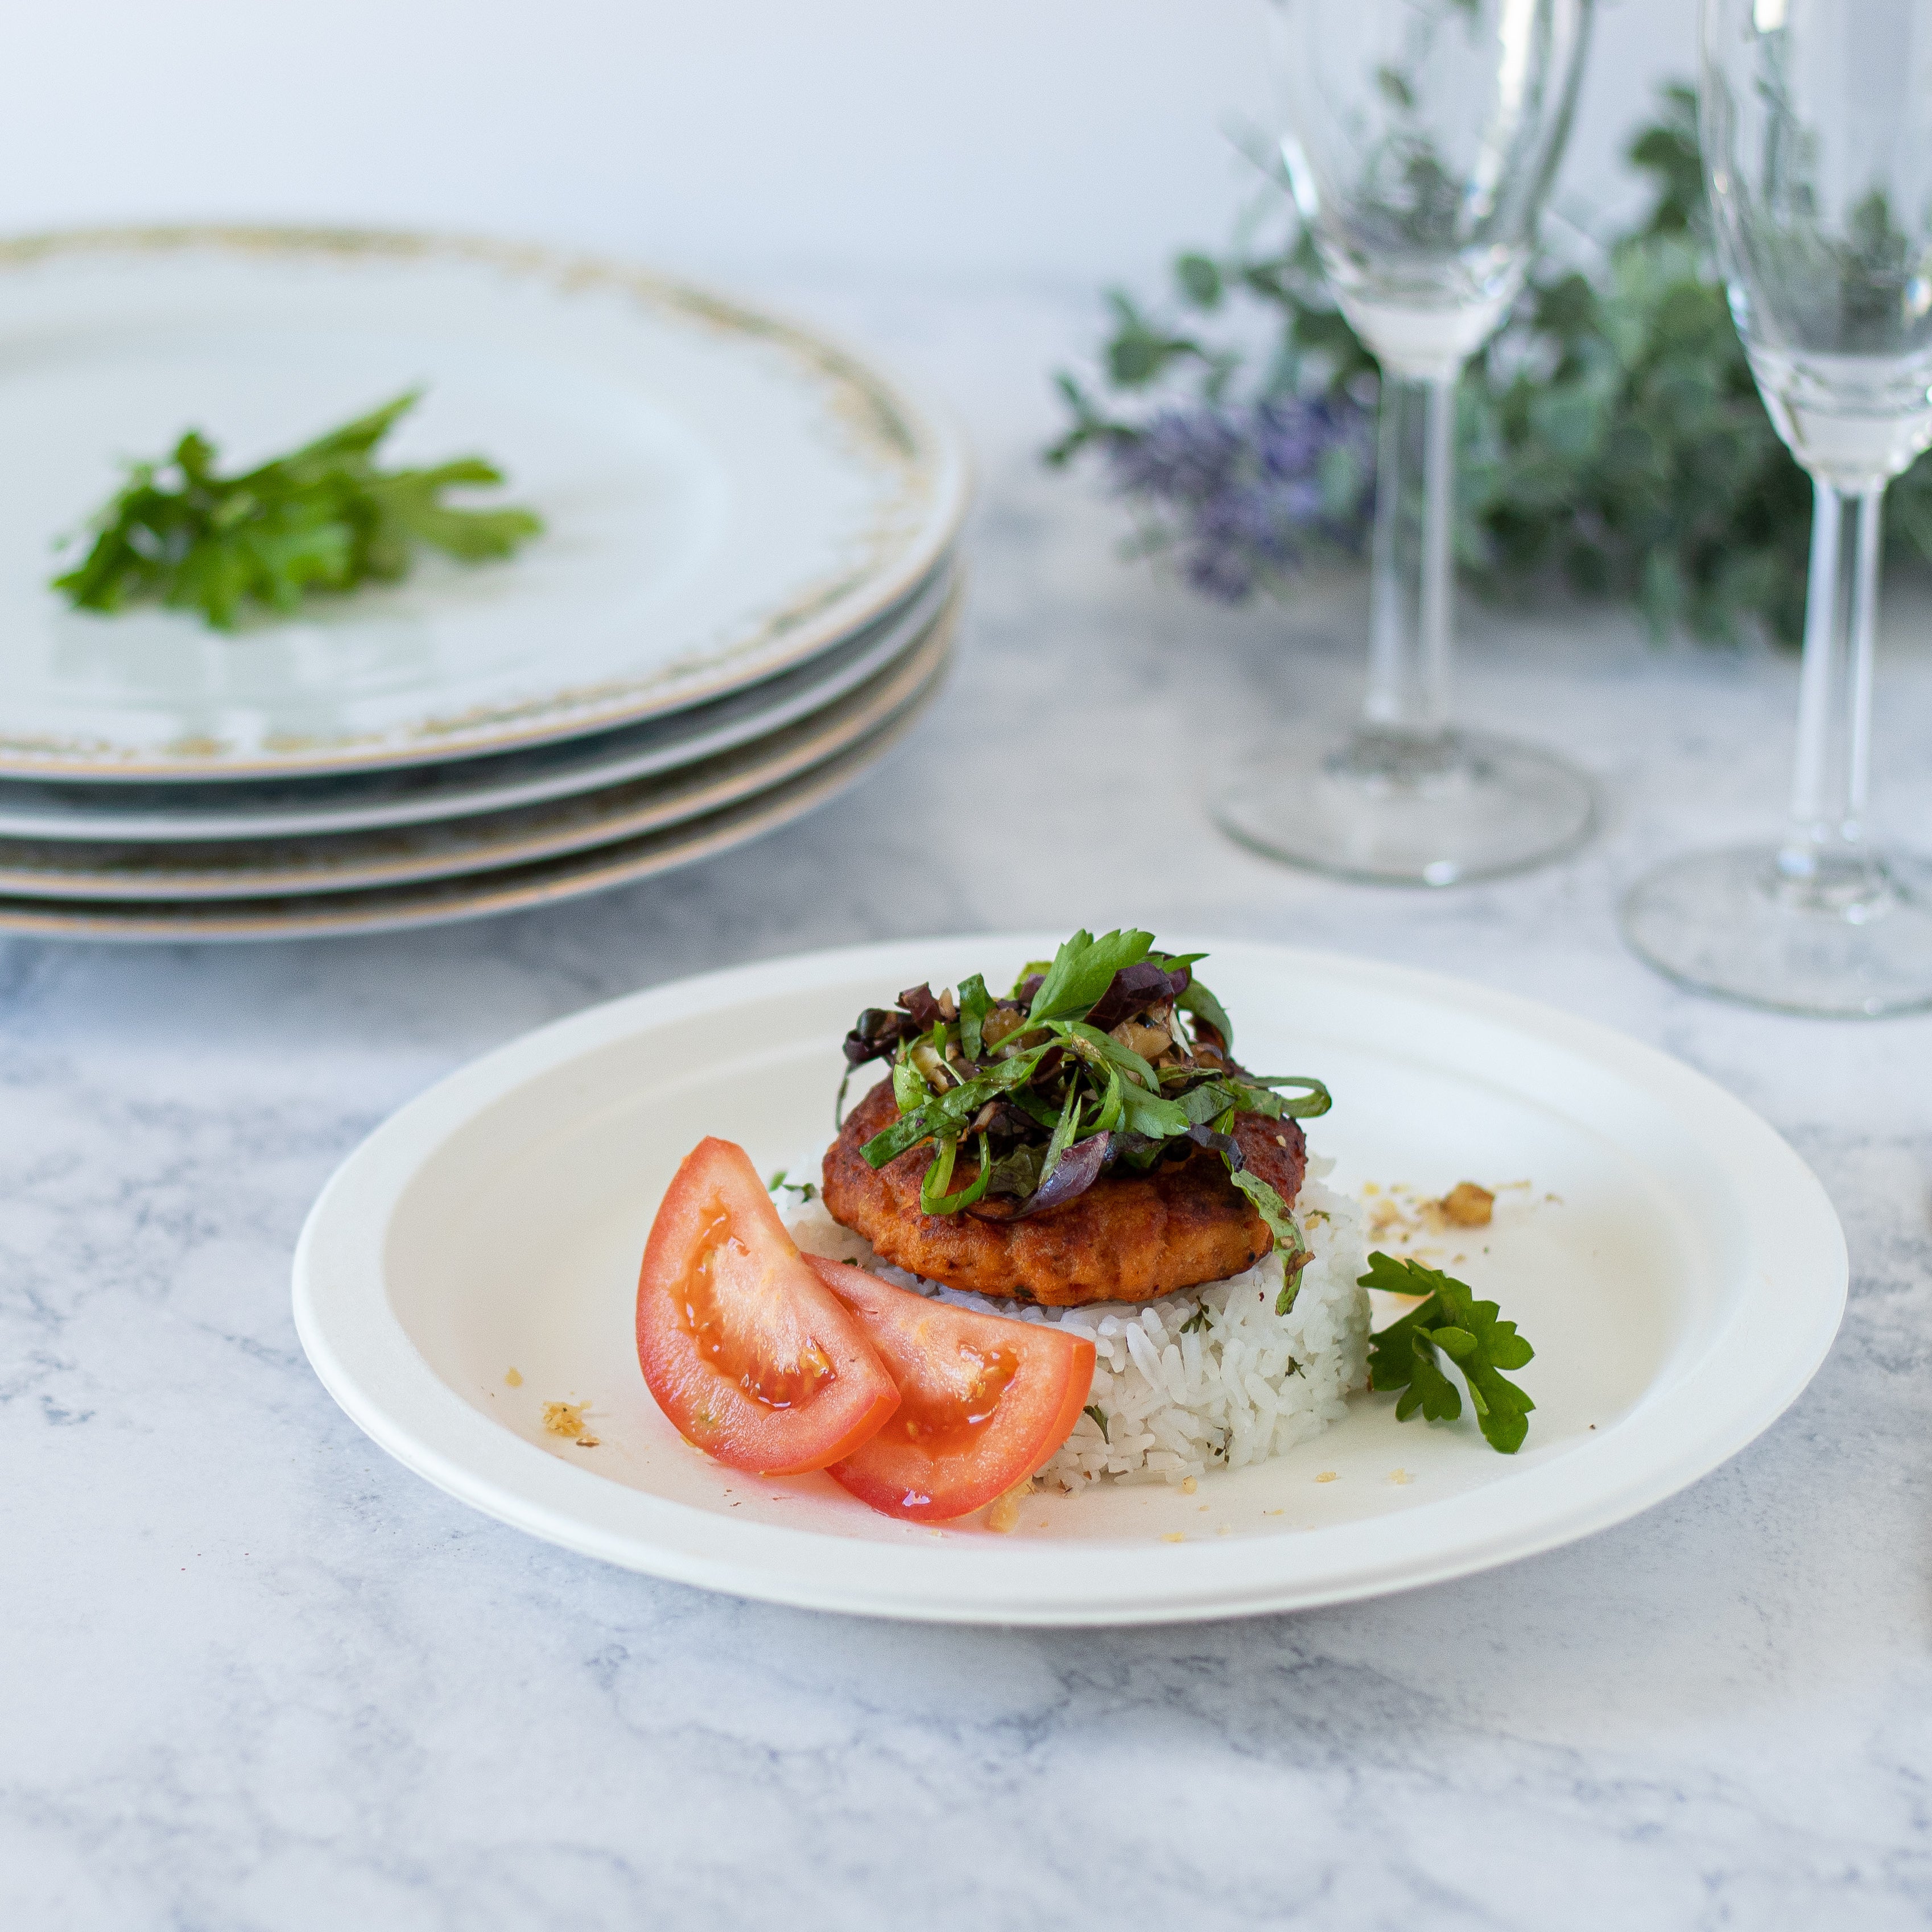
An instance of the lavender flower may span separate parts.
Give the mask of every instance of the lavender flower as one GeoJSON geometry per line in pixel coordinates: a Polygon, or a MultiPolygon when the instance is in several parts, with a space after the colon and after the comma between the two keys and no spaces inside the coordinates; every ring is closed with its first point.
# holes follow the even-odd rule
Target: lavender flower
{"type": "Polygon", "coordinates": [[[1358,549],[1369,514],[1372,482],[1372,434],[1370,416],[1347,400],[1285,398],[1244,407],[1205,406],[1164,410],[1108,445],[1112,486],[1148,512],[1156,540],[1176,550],[1183,574],[1196,588],[1227,602],[1242,602],[1259,585],[1297,567],[1312,546],[1358,549]]]}

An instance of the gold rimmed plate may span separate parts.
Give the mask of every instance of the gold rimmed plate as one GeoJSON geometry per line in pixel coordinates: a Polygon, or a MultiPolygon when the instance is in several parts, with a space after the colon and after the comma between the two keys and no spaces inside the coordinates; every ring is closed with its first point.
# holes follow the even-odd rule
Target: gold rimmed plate
{"type": "Polygon", "coordinates": [[[711,857],[793,822],[843,791],[896,746],[937,693],[943,672],[871,735],[800,776],[701,818],[620,842],[514,867],[370,890],[166,904],[147,900],[67,904],[0,896],[0,932],[53,939],[138,943],[226,943],[355,936],[440,925],[545,906],[639,881],[711,857]]]}
{"type": "Polygon", "coordinates": [[[633,727],[524,750],[389,772],[268,781],[96,785],[0,781],[0,841],[104,845],[189,844],[314,838],[342,832],[373,832],[506,812],[687,769],[828,710],[898,659],[928,630],[952,596],[960,573],[950,557],[902,603],[877,623],[801,666],[746,690],[633,727]]]}
{"type": "Polygon", "coordinates": [[[846,350],[777,318],[615,263],[476,241],[316,230],[168,229],[54,235],[0,247],[0,422],[11,457],[0,482],[0,777],[93,783],[278,778],[388,770],[515,749],[631,725],[724,696],[806,663],[892,610],[932,574],[955,536],[968,493],[963,450],[938,414],[846,350]],[[498,461],[548,530],[513,560],[467,569],[430,557],[404,584],[311,607],[298,620],[222,637],[186,614],[144,609],[112,618],[68,610],[47,585],[52,540],[77,529],[116,483],[121,460],[159,453],[194,424],[239,464],[257,460],[415,384],[428,392],[388,451],[405,464],[477,450],[498,461]]]}
{"type": "Polygon", "coordinates": [[[543,804],[443,824],[315,838],[188,845],[38,844],[0,840],[0,897],[62,902],[187,903],[362,892],[478,872],[495,872],[635,839],[715,814],[800,778],[866,741],[922,703],[945,671],[957,605],[950,602],[895,659],[838,705],[692,767],[543,804]]]}

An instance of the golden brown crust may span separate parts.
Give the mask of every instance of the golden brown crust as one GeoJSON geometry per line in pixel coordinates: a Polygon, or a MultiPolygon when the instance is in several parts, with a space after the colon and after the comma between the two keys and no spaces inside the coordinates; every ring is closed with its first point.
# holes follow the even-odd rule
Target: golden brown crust
{"type": "MultiPolygon", "coordinates": [[[[1272,1238],[1254,1208],[1232,1186],[1220,1154],[1204,1148],[1144,1174],[1110,1174],[1072,1202],[1028,1220],[1006,1225],[966,1215],[936,1217],[920,1211],[919,1189],[934,1154],[929,1143],[874,1171],[860,1150],[898,1117],[889,1080],[875,1087],[855,1108],[824,1158],[822,1186],[827,1211],[869,1240],[884,1260],[957,1288],[1064,1306],[1104,1300],[1139,1301],[1239,1273],[1270,1250],[1272,1238]]],[[[1233,1132],[1251,1169],[1293,1206],[1305,1170],[1305,1141],[1298,1122],[1239,1115],[1233,1132]]],[[[962,1160],[951,1185],[964,1186],[976,1168],[962,1160]]]]}

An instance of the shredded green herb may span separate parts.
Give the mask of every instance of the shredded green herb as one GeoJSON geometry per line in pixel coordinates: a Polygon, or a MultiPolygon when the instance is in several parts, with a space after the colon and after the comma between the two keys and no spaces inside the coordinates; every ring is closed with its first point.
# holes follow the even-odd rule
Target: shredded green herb
{"type": "Polygon", "coordinates": [[[429,469],[379,470],[376,448],[421,396],[414,390],[288,454],[236,476],[217,474],[218,448],[196,430],[185,433],[166,458],[129,465],[127,482],[89,525],[94,538],[85,559],[52,582],[74,607],[112,614],[139,602],[198,610],[212,628],[232,632],[247,615],[294,616],[310,595],[345,593],[367,582],[394,582],[406,575],[417,548],[428,545],[467,563],[507,556],[544,528],[538,517],[524,508],[459,508],[442,500],[449,489],[501,484],[502,473],[480,456],[460,457],[429,469]]]}
{"type": "Polygon", "coordinates": [[[1192,974],[1201,955],[1172,955],[1155,950],[1152,934],[1132,929],[1072,935],[1052,960],[1032,962],[1004,998],[993,998],[978,974],[937,995],[926,985],[902,992],[895,1007],[865,1011],[844,1042],[848,1069],[887,1058],[899,1118],[866,1142],[862,1155],[875,1169],[928,1142],[935,1150],[920,1189],[922,1211],[939,1216],[966,1212],[994,1221],[1024,1219],[1072,1201],[1108,1172],[1146,1172],[1164,1160],[1211,1147],[1269,1229],[1288,1273],[1277,1306],[1291,1307],[1309,1251],[1298,1222],[1279,1192],[1248,1167],[1233,1126],[1244,1113],[1276,1121],[1318,1117],[1332,1105],[1326,1086],[1312,1078],[1252,1074],[1232,1058],[1232,1024],[1220,1002],[1192,974]],[[974,1160],[971,1178],[949,1193],[962,1158],[974,1160]]]}
{"type": "Polygon", "coordinates": [[[1094,1421],[1102,1436],[1103,1442],[1110,1442],[1109,1428],[1109,1419],[1105,1412],[1096,1405],[1088,1405],[1082,1412],[1094,1421]]]}
{"type": "Polygon", "coordinates": [[[812,1201],[817,1197],[818,1190],[812,1183],[793,1183],[788,1179],[788,1169],[781,1169],[776,1172],[766,1183],[767,1192],[776,1196],[782,1190],[797,1194],[802,1202],[812,1201]]]}
{"type": "Polygon", "coordinates": [[[1401,1390],[1396,1411],[1398,1420],[1406,1420],[1419,1409],[1429,1420],[1454,1420],[1461,1414],[1461,1396],[1443,1370],[1437,1352],[1447,1354],[1463,1376],[1482,1434],[1496,1450],[1514,1454],[1525,1440],[1533,1400],[1501,1372],[1520,1368],[1533,1359],[1534,1350],[1510,1322],[1498,1320],[1498,1304],[1476,1299],[1467,1285],[1413,1261],[1398,1261],[1378,1250],[1370,1255],[1370,1272],[1359,1278],[1361,1286],[1429,1298],[1370,1339],[1370,1387],[1378,1390],[1401,1390]]]}

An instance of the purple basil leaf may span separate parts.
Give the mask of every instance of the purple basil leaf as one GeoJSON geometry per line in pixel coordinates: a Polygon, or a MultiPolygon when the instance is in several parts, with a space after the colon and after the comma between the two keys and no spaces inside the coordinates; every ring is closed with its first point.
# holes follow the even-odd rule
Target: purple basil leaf
{"type": "Polygon", "coordinates": [[[1219,1151],[1232,1172],[1241,1172],[1246,1166],[1245,1154],[1232,1136],[1216,1132],[1204,1124],[1191,1124],[1186,1131],[1186,1137],[1202,1146],[1219,1151]]]}
{"type": "Polygon", "coordinates": [[[941,1018],[938,1002],[928,985],[921,985],[902,992],[897,996],[899,1006],[911,1016],[920,1033],[928,1031],[941,1018]]]}
{"type": "Polygon", "coordinates": [[[1012,1220],[1028,1219],[1067,1203],[1089,1190],[1101,1176],[1113,1136],[1104,1132],[1094,1134],[1069,1148],[1055,1168],[1012,1220]]]}
{"type": "Polygon", "coordinates": [[[1143,961],[1116,973],[1105,993],[1086,1016],[1087,1022],[1104,1033],[1151,1006],[1177,998],[1185,991],[1191,976],[1185,966],[1172,971],[1150,961],[1143,961]]]}

